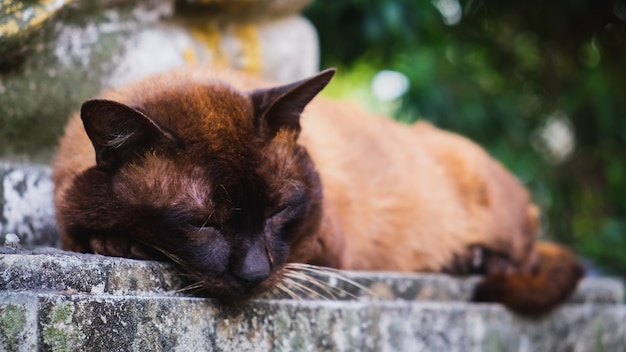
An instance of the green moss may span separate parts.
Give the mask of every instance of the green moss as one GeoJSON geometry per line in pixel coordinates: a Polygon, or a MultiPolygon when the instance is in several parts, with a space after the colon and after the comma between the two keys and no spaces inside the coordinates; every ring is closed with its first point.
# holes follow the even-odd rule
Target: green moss
{"type": "Polygon", "coordinates": [[[24,330],[26,323],[25,309],[13,304],[7,304],[4,308],[0,310],[0,333],[3,335],[9,346],[15,344],[15,340],[19,333],[24,330]]]}
{"type": "Polygon", "coordinates": [[[307,350],[307,340],[302,336],[298,335],[296,336],[295,336],[291,342],[291,346],[292,351],[303,351],[307,350]]]}
{"type": "Polygon", "coordinates": [[[53,351],[69,351],[70,341],[70,337],[68,333],[62,329],[55,328],[55,327],[48,326],[43,329],[43,333],[44,341],[53,351]]]}
{"type": "Polygon", "coordinates": [[[49,323],[44,325],[43,330],[43,335],[44,343],[49,346],[52,351],[70,351],[75,344],[77,337],[77,332],[71,324],[75,308],[72,302],[64,302],[53,306],[49,316],[49,323]]]}
{"type": "Polygon", "coordinates": [[[65,302],[54,307],[51,314],[50,318],[52,323],[63,323],[67,324],[71,323],[71,320],[75,309],[74,305],[70,302],[65,302]]]}
{"type": "Polygon", "coordinates": [[[594,350],[598,352],[602,352],[606,351],[606,347],[604,345],[603,341],[603,337],[605,329],[604,325],[602,322],[598,322],[598,323],[595,328],[595,348],[594,350]]]}
{"type": "Polygon", "coordinates": [[[498,329],[488,328],[488,330],[483,341],[483,347],[482,345],[483,351],[503,352],[507,351],[507,347],[506,343],[503,339],[502,334],[498,329]]]}
{"type": "Polygon", "coordinates": [[[288,318],[285,317],[281,315],[278,315],[275,319],[275,323],[277,330],[281,331],[288,331],[290,324],[288,318]]]}

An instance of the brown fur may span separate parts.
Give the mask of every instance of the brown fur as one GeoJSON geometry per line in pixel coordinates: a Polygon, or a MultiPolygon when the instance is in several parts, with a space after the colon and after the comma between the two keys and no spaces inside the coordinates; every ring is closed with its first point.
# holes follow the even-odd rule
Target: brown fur
{"type": "Polygon", "coordinates": [[[566,299],[574,289],[583,272],[575,257],[558,245],[536,244],[539,210],[532,204],[528,193],[510,173],[469,140],[422,122],[407,127],[349,104],[317,99],[306,105],[326,84],[333,73],[327,71],[311,79],[272,89],[261,89],[267,85],[252,78],[223,70],[188,69],[153,77],[107,93],[83,106],[81,115],[72,116],[60,143],[54,173],[57,214],[64,249],[141,258],[170,258],[207,287],[215,297],[246,299],[264,291],[278,280],[285,262],[302,262],[344,269],[443,272],[455,274],[483,273],[489,275],[476,291],[476,300],[501,302],[523,314],[545,313],[566,299]],[[269,264],[270,275],[262,275],[269,264]]]}

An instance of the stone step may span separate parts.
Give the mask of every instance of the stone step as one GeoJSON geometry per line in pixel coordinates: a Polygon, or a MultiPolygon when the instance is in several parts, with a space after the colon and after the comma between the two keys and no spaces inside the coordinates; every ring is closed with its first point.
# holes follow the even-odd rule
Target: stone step
{"type": "MultiPolygon", "coordinates": [[[[100,294],[146,296],[162,295],[175,296],[183,295],[188,284],[172,264],[67,252],[52,248],[44,248],[31,251],[19,251],[5,247],[0,250],[0,291],[22,291],[26,290],[64,292],[86,294],[100,294]]],[[[270,299],[296,298],[302,300],[377,300],[436,301],[443,302],[458,301],[469,302],[480,277],[455,278],[447,275],[387,272],[341,271],[315,267],[300,271],[302,278],[296,281],[284,282],[290,293],[274,292],[266,294],[263,298],[270,299]]],[[[619,281],[607,278],[585,278],[569,303],[621,304],[624,299],[624,285],[619,281]]]]}
{"type": "Polygon", "coordinates": [[[622,351],[626,344],[626,308],[623,304],[624,285],[613,279],[585,278],[573,300],[542,320],[530,320],[518,317],[497,304],[475,304],[467,302],[477,278],[458,279],[443,275],[329,271],[310,274],[316,281],[305,290],[289,284],[299,299],[287,299],[280,295],[269,295],[242,305],[227,306],[212,300],[180,292],[185,284],[175,268],[169,264],[64,252],[54,249],[20,250],[3,247],[0,253],[0,350],[14,351],[39,350],[67,351],[82,350],[198,351],[265,350],[301,351],[315,350],[356,351],[622,351]],[[313,294],[321,282],[325,288],[313,294]]]}
{"type": "Polygon", "coordinates": [[[499,305],[458,302],[392,301],[331,301],[257,300],[238,306],[226,306],[207,299],[188,297],[63,293],[24,291],[0,293],[0,350],[15,351],[49,350],[58,351],[268,351],[525,351],[623,351],[626,345],[626,308],[622,305],[576,304],[563,306],[545,319],[534,321],[516,317],[499,305]]]}

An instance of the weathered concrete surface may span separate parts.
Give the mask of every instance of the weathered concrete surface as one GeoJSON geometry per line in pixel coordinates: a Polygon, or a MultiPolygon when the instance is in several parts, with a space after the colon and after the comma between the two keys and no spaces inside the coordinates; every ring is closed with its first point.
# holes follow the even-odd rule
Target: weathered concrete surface
{"type": "Polygon", "coordinates": [[[54,217],[53,196],[53,187],[50,168],[42,165],[9,164],[0,161],[0,237],[4,243],[4,234],[11,233],[17,234],[23,246],[30,247],[38,245],[58,246],[58,236],[54,217]]]}
{"type": "Polygon", "coordinates": [[[170,264],[70,253],[52,249],[18,252],[4,247],[0,260],[0,351],[41,350],[66,351],[82,350],[191,351],[271,350],[286,351],[554,351],[623,351],[626,347],[626,308],[623,304],[624,287],[621,283],[607,279],[585,279],[574,300],[545,319],[534,321],[516,317],[498,305],[466,303],[477,277],[460,280],[442,275],[407,275],[394,273],[338,272],[314,273],[317,283],[309,286],[313,289],[323,282],[338,296],[317,299],[307,290],[298,291],[298,286],[288,286],[302,298],[295,300],[270,295],[241,306],[226,306],[209,299],[188,296],[179,291],[185,284],[170,264]]]}
{"type": "Polygon", "coordinates": [[[0,87],[0,157],[48,161],[69,114],[78,109],[83,101],[107,88],[114,87],[147,75],[186,65],[205,64],[228,66],[280,81],[290,81],[310,75],[318,70],[318,46],[316,32],[310,23],[295,13],[309,0],[288,1],[276,0],[244,2],[219,1],[203,3],[169,0],[133,0],[129,1],[109,0],[66,0],[25,2],[9,0],[0,0],[0,87]],[[258,9],[259,18],[254,21],[240,19],[237,13],[245,14],[248,9],[258,9]],[[176,10],[181,7],[193,9],[187,13],[176,10]],[[226,18],[219,13],[229,13],[226,18]]]}
{"type": "Polygon", "coordinates": [[[179,272],[170,265],[165,263],[153,262],[74,253],[70,253],[51,248],[44,248],[33,251],[14,251],[22,254],[6,254],[13,251],[3,248],[0,253],[0,291],[46,290],[94,294],[116,294],[149,295],[173,293],[184,286],[179,272]]]}
{"type": "Polygon", "coordinates": [[[0,320],[4,323],[3,332],[6,350],[31,350],[32,346],[46,350],[91,350],[194,351],[273,350],[296,351],[320,350],[369,351],[622,351],[626,343],[624,324],[626,313],[624,306],[574,305],[563,307],[546,319],[539,321],[529,321],[515,317],[497,305],[477,305],[459,302],[392,302],[259,300],[237,307],[227,307],[206,299],[187,297],[158,297],[21,292],[0,294],[0,320]]]}
{"type": "Polygon", "coordinates": [[[206,299],[187,297],[157,297],[34,292],[0,293],[0,323],[4,327],[0,339],[0,348],[7,350],[101,351],[138,351],[263,351],[267,350],[292,351],[540,351],[623,351],[626,345],[626,309],[622,306],[598,305],[568,305],[542,321],[530,321],[513,316],[501,307],[494,305],[478,305],[459,302],[425,302],[387,301],[373,302],[351,301],[323,301],[259,300],[237,307],[227,307],[206,299]]]}
{"type": "MultiPolygon", "coordinates": [[[[68,252],[52,248],[41,248],[33,250],[18,250],[0,247],[0,291],[47,290],[91,294],[136,295],[177,295],[187,284],[174,266],[167,263],[154,262],[68,252]]],[[[316,273],[300,270],[305,279],[293,283],[285,282],[299,299],[356,300],[393,300],[450,302],[455,301],[468,302],[480,277],[457,278],[436,274],[415,274],[391,272],[338,271],[316,269],[316,273]]],[[[621,282],[606,278],[587,278],[580,284],[577,293],[571,298],[570,303],[621,304],[624,300],[624,287],[621,282]]],[[[290,298],[283,293],[273,292],[264,297],[270,299],[290,298]]]]}

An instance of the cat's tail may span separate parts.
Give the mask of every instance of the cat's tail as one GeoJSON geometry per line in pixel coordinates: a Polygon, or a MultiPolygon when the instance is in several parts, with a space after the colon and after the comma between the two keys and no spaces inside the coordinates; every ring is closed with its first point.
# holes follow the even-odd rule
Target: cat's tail
{"type": "Polygon", "coordinates": [[[536,242],[535,247],[539,261],[533,273],[521,274],[508,274],[488,275],[477,287],[474,293],[474,302],[499,302],[518,314],[531,317],[538,317],[546,314],[567,300],[577,287],[579,281],[584,275],[584,269],[574,254],[564,247],[548,242],[536,242]]]}

